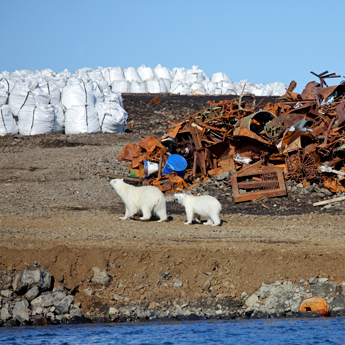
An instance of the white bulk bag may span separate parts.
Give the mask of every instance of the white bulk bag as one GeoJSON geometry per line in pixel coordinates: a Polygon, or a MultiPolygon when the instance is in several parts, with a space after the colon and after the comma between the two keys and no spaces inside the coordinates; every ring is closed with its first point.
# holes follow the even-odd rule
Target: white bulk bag
{"type": "Polygon", "coordinates": [[[124,75],[125,73],[126,80],[130,82],[134,80],[135,81],[140,82],[142,81],[138,74],[136,69],[133,67],[128,67],[128,68],[124,70],[124,75]]]}
{"type": "Polygon", "coordinates": [[[204,85],[203,84],[195,83],[190,86],[191,88],[192,94],[195,91],[204,94],[206,93],[206,89],[204,85]]]}
{"type": "Polygon", "coordinates": [[[149,67],[146,67],[144,64],[137,69],[137,72],[142,81],[146,81],[150,79],[154,79],[158,77],[157,76],[153,68],[149,67]]]}
{"type": "Polygon", "coordinates": [[[131,88],[131,84],[129,81],[125,80],[115,80],[111,85],[112,91],[117,92],[123,93],[127,93],[130,92],[131,88]]]}
{"type": "Polygon", "coordinates": [[[186,70],[182,67],[183,68],[174,68],[173,71],[173,81],[184,81],[185,79],[186,70]]]}
{"type": "Polygon", "coordinates": [[[158,78],[172,80],[172,72],[166,67],[162,67],[159,63],[154,69],[155,72],[158,78]]]}
{"type": "Polygon", "coordinates": [[[102,72],[98,69],[96,70],[91,70],[87,72],[89,77],[91,81],[96,81],[100,84],[104,82],[105,81],[102,72]]]}
{"type": "Polygon", "coordinates": [[[159,79],[161,80],[165,83],[166,89],[167,91],[165,92],[170,92],[171,86],[171,81],[170,79],[162,78],[163,79],[159,79]]]}
{"type": "Polygon", "coordinates": [[[9,133],[14,135],[18,133],[18,128],[16,122],[13,117],[12,113],[11,113],[8,105],[3,105],[1,106],[0,107],[0,136],[3,136],[9,133]]]}
{"type": "Polygon", "coordinates": [[[83,69],[78,69],[75,74],[75,76],[77,79],[81,79],[85,82],[87,82],[91,79],[89,75],[89,72],[93,72],[94,70],[90,68],[81,68],[83,69]]]}
{"type": "Polygon", "coordinates": [[[63,133],[64,126],[65,122],[65,117],[62,106],[59,104],[55,104],[57,105],[52,105],[54,112],[54,121],[53,132],[56,133],[63,133]]]}
{"type": "Polygon", "coordinates": [[[73,106],[85,106],[83,105],[93,106],[95,105],[96,99],[93,92],[93,88],[91,84],[87,83],[80,79],[80,80],[74,78],[70,78],[67,83],[67,85],[63,88],[61,96],[61,102],[64,107],[68,109],[73,106]]]}
{"type": "Polygon", "coordinates": [[[146,82],[148,93],[164,93],[168,92],[164,80],[160,79],[149,79],[151,80],[147,80],[146,82]]]}
{"type": "Polygon", "coordinates": [[[57,73],[53,71],[50,69],[45,69],[43,70],[38,70],[33,73],[36,75],[37,75],[42,78],[49,78],[54,77],[57,73]]]}
{"type": "Polygon", "coordinates": [[[173,83],[170,91],[171,93],[183,95],[191,95],[192,91],[189,85],[184,83],[181,83],[174,85],[174,89],[173,86],[174,83],[173,83]]]}
{"type": "Polygon", "coordinates": [[[17,80],[22,79],[26,79],[27,76],[32,75],[33,75],[33,72],[30,70],[21,70],[19,71],[17,70],[15,71],[10,75],[12,79],[17,80]]]}
{"type": "Polygon", "coordinates": [[[124,70],[119,66],[115,66],[117,67],[109,68],[109,77],[110,81],[109,85],[111,85],[115,80],[118,81],[122,80],[126,80],[125,73],[124,75],[124,70]]]}
{"type": "Polygon", "coordinates": [[[190,69],[186,70],[185,75],[185,79],[184,79],[187,84],[199,83],[200,84],[205,80],[204,73],[202,70],[198,69],[198,66],[192,66],[192,69],[190,69]]]}
{"type": "Polygon", "coordinates": [[[101,69],[103,77],[109,86],[111,85],[110,74],[110,68],[103,68],[101,69]]]}
{"type": "Polygon", "coordinates": [[[131,84],[131,93],[147,93],[148,91],[147,86],[145,82],[140,82],[132,81],[131,84]]]}
{"type": "Polygon", "coordinates": [[[217,88],[218,86],[218,84],[210,81],[205,81],[201,84],[204,85],[205,89],[207,94],[213,94],[213,90],[217,88]]]}
{"type": "Polygon", "coordinates": [[[126,128],[126,124],[128,117],[127,112],[121,107],[119,103],[106,101],[105,102],[96,104],[96,108],[97,108],[99,124],[102,132],[108,132],[112,133],[117,132],[124,132],[126,128]]]}
{"type": "Polygon", "coordinates": [[[214,82],[218,83],[221,82],[232,82],[232,81],[226,73],[222,72],[217,72],[219,73],[214,73],[211,78],[211,81],[214,82]]]}
{"type": "Polygon", "coordinates": [[[24,135],[34,135],[53,132],[54,124],[54,119],[55,115],[53,105],[46,105],[38,104],[34,106],[30,105],[24,105],[19,112],[18,117],[18,124],[19,134],[24,135]]]}
{"type": "Polygon", "coordinates": [[[104,95],[105,101],[117,102],[118,103],[123,107],[123,100],[122,96],[120,92],[115,92],[109,89],[105,90],[104,91],[104,95]]]}
{"type": "MultiPolygon", "coordinates": [[[[8,102],[10,109],[10,110],[14,116],[18,116],[19,111],[24,104],[26,102],[30,92],[32,90],[37,86],[37,80],[28,78],[28,79],[18,79],[12,90],[10,93],[8,102]]],[[[35,105],[32,97],[31,105],[35,105]]]]}
{"type": "Polygon", "coordinates": [[[97,81],[90,81],[91,87],[92,85],[92,90],[95,97],[96,102],[103,102],[104,100],[104,96],[102,87],[99,85],[97,81]]]}
{"type": "Polygon", "coordinates": [[[10,85],[8,79],[4,78],[0,78],[0,106],[6,104],[7,104],[10,91],[10,85]]]}
{"type": "Polygon", "coordinates": [[[65,113],[65,134],[91,133],[96,133],[100,132],[100,127],[99,125],[97,112],[94,106],[90,106],[86,105],[87,106],[72,106],[68,108],[65,113]]]}
{"type": "Polygon", "coordinates": [[[271,84],[273,87],[272,96],[282,96],[286,93],[287,87],[287,86],[280,82],[275,82],[271,84]]]}
{"type": "Polygon", "coordinates": [[[235,91],[234,90],[234,83],[232,82],[221,82],[223,83],[218,83],[222,85],[221,88],[223,96],[224,95],[236,95],[235,91]]]}
{"type": "Polygon", "coordinates": [[[56,78],[60,79],[64,79],[66,80],[70,78],[71,78],[72,74],[66,69],[65,70],[61,72],[56,75],[56,78]]]}

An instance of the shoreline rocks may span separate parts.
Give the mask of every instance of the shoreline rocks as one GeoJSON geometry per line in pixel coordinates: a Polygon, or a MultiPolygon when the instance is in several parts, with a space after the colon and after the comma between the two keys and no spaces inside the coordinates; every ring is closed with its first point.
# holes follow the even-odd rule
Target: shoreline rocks
{"type": "MultiPolygon", "coordinates": [[[[331,317],[345,317],[345,282],[339,285],[324,278],[311,277],[308,281],[301,280],[297,284],[287,281],[269,284],[263,283],[261,287],[252,295],[243,292],[241,301],[236,301],[231,298],[215,294],[210,297],[202,297],[192,300],[186,297],[169,301],[153,301],[135,302],[122,298],[116,298],[117,306],[105,306],[98,315],[91,315],[87,310],[84,316],[80,303],[74,303],[74,296],[61,285],[53,287],[51,272],[41,267],[38,261],[33,265],[17,273],[0,270],[0,327],[10,327],[34,325],[121,322],[168,321],[219,319],[225,320],[240,319],[282,318],[301,317],[316,317],[320,316],[318,312],[298,312],[301,301],[306,297],[317,296],[322,298],[326,301],[331,317]]],[[[108,280],[104,271],[101,281],[105,284],[108,280]]],[[[99,276],[101,270],[94,268],[95,277],[99,276]]],[[[181,285],[176,280],[175,284],[181,285]]]]}

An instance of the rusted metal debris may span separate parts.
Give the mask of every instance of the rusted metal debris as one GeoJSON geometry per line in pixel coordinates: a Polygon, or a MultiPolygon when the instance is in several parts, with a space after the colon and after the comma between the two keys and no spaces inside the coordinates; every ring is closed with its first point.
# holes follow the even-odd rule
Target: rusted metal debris
{"type": "Polygon", "coordinates": [[[329,87],[325,82],[326,78],[340,77],[326,71],[319,74],[312,72],[321,81],[308,83],[301,94],[293,93],[297,83],[292,81],[284,96],[276,99],[275,104],[271,103],[261,106],[261,102],[257,104],[255,95],[245,95],[232,100],[223,100],[218,103],[208,102],[209,106],[193,115],[178,121],[167,121],[166,134],[160,140],[150,135],[138,144],[127,144],[118,159],[124,161],[130,162],[129,168],[141,171],[140,176],[163,191],[168,192],[185,188],[198,178],[202,180],[225,173],[229,173],[236,202],[286,194],[284,180],[292,179],[307,185],[311,182],[316,182],[335,192],[345,192],[345,178],[338,173],[345,173],[344,161],[345,153],[345,85],[341,84],[329,87]],[[181,154],[188,163],[184,179],[178,180],[176,176],[162,175],[162,168],[170,154],[181,154]],[[142,167],[145,160],[159,164],[158,172],[150,176],[144,176],[142,167]],[[325,163],[334,168],[330,171],[322,171],[318,168],[325,163]],[[243,183],[244,179],[253,179],[243,183]]]}

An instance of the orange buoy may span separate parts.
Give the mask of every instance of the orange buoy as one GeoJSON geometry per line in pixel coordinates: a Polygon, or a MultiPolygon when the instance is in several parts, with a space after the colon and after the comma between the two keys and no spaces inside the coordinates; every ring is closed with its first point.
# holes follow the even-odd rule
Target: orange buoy
{"type": "Polygon", "coordinates": [[[306,312],[310,311],[314,312],[318,312],[320,316],[325,316],[329,314],[326,301],[322,298],[317,296],[312,296],[310,297],[304,298],[301,302],[299,306],[298,312],[306,312]]]}

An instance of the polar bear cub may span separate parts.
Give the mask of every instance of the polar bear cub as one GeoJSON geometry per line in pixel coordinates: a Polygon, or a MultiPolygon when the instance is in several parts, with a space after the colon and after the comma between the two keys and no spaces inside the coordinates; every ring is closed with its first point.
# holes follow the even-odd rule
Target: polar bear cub
{"type": "Polygon", "coordinates": [[[220,225],[221,221],[219,217],[219,214],[222,208],[220,202],[214,197],[207,195],[202,196],[198,196],[188,195],[184,193],[179,193],[175,194],[174,193],[175,201],[184,206],[187,218],[187,221],[183,224],[191,224],[193,220],[196,220],[196,215],[207,218],[207,222],[203,225],[209,225],[216,226],[220,225]]]}
{"type": "Polygon", "coordinates": [[[161,219],[157,221],[160,222],[167,220],[166,207],[166,202],[165,198],[163,194],[157,187],[151,186],[142,186],[138,187],[127,184],[121,179],[114,179],[110,181],[110,183],[125,204],[125,216],[119,219],[127,219],[133,216],[140,211],[142,211],[143,216],[139,218],[142,220],[148,220],[151,218],[151,214],[154,213],[161,219]]]}

